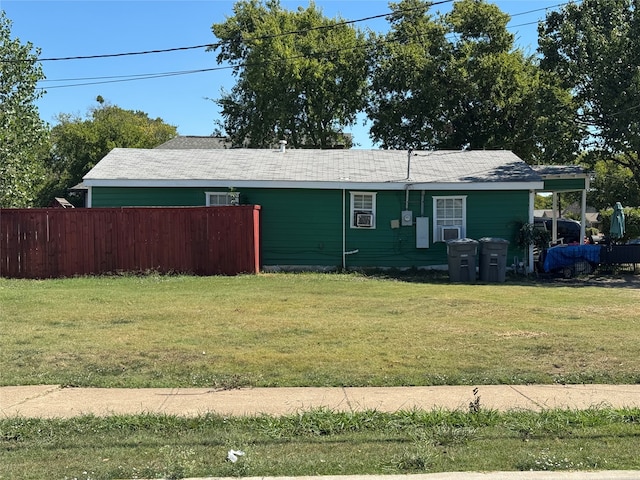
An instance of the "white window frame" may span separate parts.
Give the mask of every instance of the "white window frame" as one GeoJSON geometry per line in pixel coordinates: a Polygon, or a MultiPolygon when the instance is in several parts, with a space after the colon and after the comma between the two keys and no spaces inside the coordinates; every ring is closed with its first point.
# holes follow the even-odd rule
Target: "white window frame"
{"type": "Polygon", "coordinates": [[[376,229],[376,192],[350,191],[350,227],[357,229],[376,229]],[[357,214],[372,214],[372,221],[371,226],[366,227],[357,225],[357,214]],[[364,203],[365,198],[370,200],[364,203]]]}
{"type": "Polygon", "coordinates": [[[205,192],[205,206],[224,206],[239,205],[239,192],[219,191],[212,191],[208,192],[205,192]],[[219,199],[215,202],[212,202],[212,198],[219,199]]]}
{"type": "Polygon", "coordinates": [[[441,227],[454,226],[460,228],[460,238],[466,237],[466,226],[467,220],[466,205],[467,195],[457,195],[455,196],[436,196],[432,197],[433,201],[433,236],[434,242],[443,242],[441,227]],[[452,205],[444,205],[445,213],[444,219],[437,214],[439,210],[438,205],[439,202],[451,202],[452,205]],[[461,210],[461,216],[456,215],[455,209],[458,207],[452,204],[458,201],[462,204],[460,206],[461,210]]]}

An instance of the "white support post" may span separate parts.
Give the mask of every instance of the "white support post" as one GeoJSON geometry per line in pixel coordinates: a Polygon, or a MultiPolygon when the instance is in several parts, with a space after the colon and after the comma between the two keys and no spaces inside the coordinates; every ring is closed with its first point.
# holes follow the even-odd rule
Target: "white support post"
{"type": "Polygon", "coordinates": [[[580,245],[583,245],[586,235],[586,196],[587,192],[586,188],[582,190],[581,207],[581,230],[580,245]]]}
{"type": "Polygon", "coordinates": [[[554,191],[552,194],[552,240],[554,243],[557,242],[558,238],[557,222],[558,214],[557,209],[558,211],[558,194],[554,191]]]}
{"type": "MultiPolygon", "coordinates": [[[[536,194],[534,190],[530,190],[529,197],[529,203],[528,222],[533,225],[534,221],[534,214],[535,198],[536,194]]],[[[533,273],[534,269],[534,245],[529,245],[527,249],[528,253],[527,264],[527,273],[533,273]]]]}

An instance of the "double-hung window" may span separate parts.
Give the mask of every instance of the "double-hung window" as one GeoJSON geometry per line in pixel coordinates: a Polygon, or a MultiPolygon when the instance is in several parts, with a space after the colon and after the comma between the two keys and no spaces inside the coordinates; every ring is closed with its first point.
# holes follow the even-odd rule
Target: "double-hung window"
{"type": "Polygon", "coordinates": [[[466,196],[443,196],[441,197],[433,197],[433,238],[437,241],[445,241],[466,237],[466,196]]]}
{"type": "Polygon", "coordinates": [[[206,206],[222,206],[239,205],[239,192],[206,192],[206,206]]]}
{"type": "Polygon", "coordinates": [[[376,193],[368,192],[350,192],[350,208],[351,228],[375,228],[376,222],[376,193]]]}

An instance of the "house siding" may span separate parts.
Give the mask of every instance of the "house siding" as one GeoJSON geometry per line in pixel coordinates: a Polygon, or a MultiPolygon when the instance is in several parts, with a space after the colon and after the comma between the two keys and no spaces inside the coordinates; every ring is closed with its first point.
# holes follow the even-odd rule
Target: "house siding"
{"type": "Polygon", "coordinates": [[[586,182],[586,178],[577,178],[573,179],[544,179],[544,191],[580,190],[585,189],[586,182]]]}
{"type": "Polygon", "coordinates": [[[92,207],[115,207],[138,206],[201,206],[205,205],[205,190],[198,188],[183,188],[179,187],[167,188],[150,188],[138,187],[134,188],[116,187],[92,187],[92,207]]]}
{"type": "Polygon", "coordinates": [[[467,196],[467,237],[477,239],[484,237],[504,238],[510,241],[510,257],[516,255],[522,256],[522,252],[518,252],[514,244],[516,232],[527,219],[529,200],[529,194],[525,191],[481,192],[465,192],[425,191],[423,206],[420,191],[409,191],[408,209],[413,212],[414,226],[408,227],[391,228],[391,220],[400,220],[401,212],[406,209],[406,197],[404,191],[377,192],[377,222],[375,230],[355,229],[347,229],[346,251],[358,250],[357,254],[347,257],[347,264],[353,266],[406,267],[417,267],[447,264],[446,244],[442,242],[433,242],[432,233],[433,197],[441,196],[462,195],[467,196]],[[429,218],[430,247],[426,249],[416,248],[416,239],[415,218],[422,215],[429,218]]]}
{"type": "MultiPolygon", "coordinates": [[[[433,196],[467,195],[467,237],[478,239],[485,236],[503,238],[511,242],[509,255],[522,255],[514,247],[515,234],[522,223],[528,221],[529,191],[425,191],[423,203],[421,191],[410,190],[407,209],[405,191],[377,191],[376,227],[372,229],[355,229],[350,227],[350,213],[349,190],[273,189],[239,189],[241,203],[261,205],[261,224],[262,258],[264,266],[341,266],[343,258],[343,218],[346,223],[344,230],[344,244],[346,252],[356,252],[345,256],[347,267],[391,267],[404,268],[443,265],[447,263],[446,245],[442,242],[433,243],[432,228],[433,196]],[[430,248],[416,249],[415,218],[422,215],[430,218],[430,248]],[[400,220],[401,212],[406,209],[413,211],[414,225],[392,228],[391,220],[400,220]]],[[[152,206],[200,206],[205,204],[205,191],[227,191],[223,188],[130,188],[92,187],[92,207],[152,206]]]]}

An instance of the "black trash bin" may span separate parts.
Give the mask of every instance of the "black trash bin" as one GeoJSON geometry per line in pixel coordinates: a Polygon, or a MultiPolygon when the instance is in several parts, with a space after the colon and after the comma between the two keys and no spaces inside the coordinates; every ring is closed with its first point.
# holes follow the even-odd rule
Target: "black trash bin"
{"type": "Polygon", "coordinates": [[[451,282],[476,282],[476,259],[478,248],[478,241],[472,239],[464,238],[462,239],[450,240],[446,242],[447,246],[448,265],[449,277],[451,282]]]}
{"type": "Polygon", "coordinates": [[[505,239],[484,237],[479,240],[480,246],[480,259],[479,272],[480,280],[486,282],[504,282],[506,274],[506,264],[509,241],[505,239]]]}

